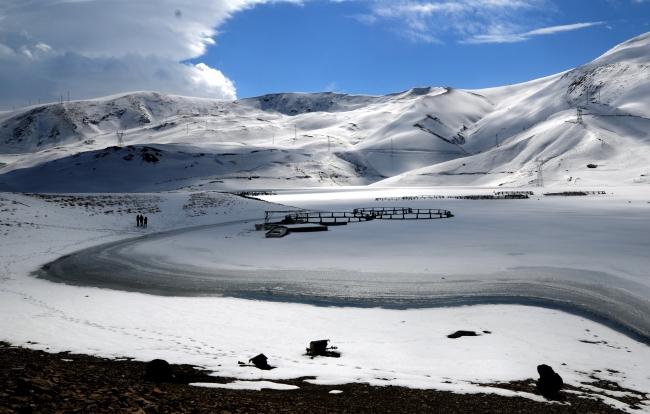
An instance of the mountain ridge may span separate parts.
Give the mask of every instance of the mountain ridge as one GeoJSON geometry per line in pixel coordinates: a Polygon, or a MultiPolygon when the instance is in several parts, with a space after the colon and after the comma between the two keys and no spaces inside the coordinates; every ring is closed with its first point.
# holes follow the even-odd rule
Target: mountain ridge
{"type": "Polygon", "coordinates": [[[213,188],[355,185],[454,185],[525,186],[536,185],[536,170],[542,162],[547,185],[603,185],[648,183],[650,151],[650,101],[650,32],[616,46],[593,61],[572,70],[517,85],[477,90],[465,90],[446,87],[419,87],[383,96],[332,93],[278,93],[230,101],[178,96],[148,91],[120,94],[89,100],[40,105],[0,114],[0,191],[62,191],[78,187],[88,191],[139,191],[208,185],[213,188]],[[162,151],[158,161],[135,164],[126,153],[150,147],[162,151]],[[117,132],[121,130],[126,148],[121,159],[104,154],[106,148],[118,144],[117,132]],[[115,176],[136,177],[131,185],[95,177],[97,168],[115,176]],[[203,153],[200,169],[189,154],[203,153]],[[92,169],[79,168],[92,158],[92,169]],[[597,169],[586,170],[586,164],[598,165],[597,169]],[[578,111],[582,111],[583,122],[578,124],[578,111]],[[178,182],[178,186],[162,184],[178,182]]]}

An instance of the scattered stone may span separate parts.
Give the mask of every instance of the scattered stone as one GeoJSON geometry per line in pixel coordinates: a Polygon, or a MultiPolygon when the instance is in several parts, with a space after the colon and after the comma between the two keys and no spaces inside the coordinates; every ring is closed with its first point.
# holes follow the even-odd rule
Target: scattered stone
{"type": "Polygon", "coordinates": [[[263,370],[270,370],[274,368],[267,363],[268,359],[264,354],[260,354],[249,360],[249,363],[251,363],[257,368],[263,370]]]}
{"type": "Polygon", "coordinates": [[[332,350],[339,349],[336,347],[328,347],[329,340],[319,340],[315,341],[311,341],[309,348],[306,349],[308,355],[312,357],[319,356],[333,357],[337,358],[340,357],[340,353],[332,350]]]}
{"type": "Polygon", "coordinates": [[[454,333],[447,336],[448,338],[455,339],[465,336],[469,336],[474,337],[479,335],[477,333],[473,331],[469,331],[459,330],[454,333]]]}
{"type": "Polygon", "coordinates": [[[563,386],[563,381],[559,374],[557,374],[549,365],[538,365],[537,370],[540,376],[537,382],[537,388],[543,396],[552,396],[558,392],[563,386]]]}
{"type": "Polygon", "coordinates": [[[147,366],[145,375],[144,379],[147,381],[159,383],[164,382],[169,382],[173,381],[174,376],[170,365],[167,361],[159,359],[155,359],[150,362],[147,366]]]}
{"type": "Polygon", "coordinates": [[[591,169],[596,168],[599,167],[595,164],[588,164],[587,167],[589,168],[593,168],[591,169]]]}
{"type": "MultiPolygon", "coordinates": [[[[373,387],[363,383],[353,383],[334,386],[310,384],[303,377],[280,382],[301,387],[292,393],[273,390],[258,391],[192,387],[189,383],[229,383],[237,379],[219,377],[190,365],[173,365],[174,382],[155,385],[142,379],[147,363],[130,359],[105,359],[87,355],[56,353],[38,353],[33,350],[11,346],[0,341],[0,414],[28,412],[47,414],[51,413],[110,414],[120,413],[183,414],[234,413],[239,412],[328,414],[333,412],[361,413],[385,413],[392,412],[452,414],[462,412],[481,414],[496,413],[557,414],[593,413],[620,414],[621,410],[611,406],[600,398],[584,398],[583,394],[594,394],[594,388],[578,389],[581,393],[562,393],[565,403],[541,402],[519,397],[506,397],[496,394],[461,394],[445,391],[414,389],[396,386],[373,387]],[[53,383],[52,394],[35,392],[22,395],[18,384],[19,378],[49,387],[43,380],[53,383]],[[61,361],[64,357],[74,359],[73,363],[61,361]],[[339,394],[328,394],[335,389],[343,392],[339,394]]],[[[599,393],[609,402],[612,398],[622,402],[620,406],[646,407],[649,403],[645,393],[620,388],[608,382],[608,388],[599,393]],[[609,390],[624,391],[625,396],[617,397],[609,390]]],[[[481,385],[525,393],[535,393],[535,385],[526,381],[481,385]]]]}

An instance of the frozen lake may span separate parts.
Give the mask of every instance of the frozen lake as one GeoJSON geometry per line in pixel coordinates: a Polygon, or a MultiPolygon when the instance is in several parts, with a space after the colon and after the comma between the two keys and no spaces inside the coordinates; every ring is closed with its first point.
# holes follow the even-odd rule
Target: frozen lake
{"type": "Polygon", "coordinates": [[[536,378],[536,365],[548,363],[587,398],[602,398],[614,406],[634,412],[629,404],[612,398],[611,390],[597,390],[598,381],[613,381],[631,390],[650,390],[646,367],[650,346],[610,327],[600,317],[586,318],[585,313],[604,315],[642,333],[647,307],[650,193],[630,188],[615,188],[608,196],[497,201],[441,200],[404,202],[413,208],[444,208],[456,214],[452,219],[402,222],[375,221],[334,228],[327,232],[291,235],[271,241],[252,225],[263,218],[265,210],[296,207],[334,211],[381,205],[374,197],[425,194],[453,195],[492,192],[485,189],[457,188],[403,189],[346,188],[329,190],[298,189],[267,198],[284,206],[216,193],[167,193],[46,197],[12,193],[2,193],[4,237],[0,238],[0,328],[2,339],[16,345],[52,352],[65,351],[148,361],[157,357],[175,363],[205,367],[219,376],[244,381],[270,381],[310,377],[315,384],[363,383],[478,393],[495,393],[541,400],[540,395],[510,391],[480,384],[536,378]],[[309,341],[328,338],[343,353],[341,358],[310,358],[304,354],[309,341]],[[131,214],[107,214],[107,201],[125,208],[148,208],[156,212],[149,215],[149,228],[137,228],[131,214]],[[241,368],[238,363],[263,352],[277,369],[270,371],[241,368]],[[32,276],[50,262],[50,270],[66,279],[55,283],[32,276]],[[458,330],[475,331],[479,337],[448,339],[448,335],[458,330]],[[476,303],[472,306],[439,306],[476,303]]]}
{"type": "MultiPolygon", "coordinates": [[[[587,313],[607,320],[650,338],[650,285],[647,272],[650,225],[648,204],[618,196],[605,195],[574,198],[534,197],[528,200],[491,200],[477,201],[452,199],[390,202],[391,206],[450,209],[455,218],[438,220],[396,221],[378,220],[332,228],[326,233],[293,234],[281,239],[266,239],[263,232],[255,232],[252,219],[176,231],[94,247],[56,260],[40,276],[68,283],[174,296],[228,296],[326,305],[405,308],[487,303],[536,304],[587,313]]],[[[275,201],[304,208],[334,211],[350,211],[356,207],[374,207],[388,203],[363,201],[342,191],[315,195],[300,193],[268,197],[275,201]]]]}

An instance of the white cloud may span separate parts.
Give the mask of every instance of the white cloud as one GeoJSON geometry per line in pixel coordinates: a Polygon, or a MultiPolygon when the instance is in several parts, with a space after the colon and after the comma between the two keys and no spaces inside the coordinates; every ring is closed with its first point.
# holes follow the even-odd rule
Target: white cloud
{"type": "Polygon", "coordinates": [[[234,14],[262,3],[281,0],[215,0],[198,2],[191,0],[3,0],[0,4],[0,79],[13,81],[10,87],[0,89],[0,107],[19,106],[21,101],[41,99],[45,101],[56,100],[62,91],[73,90],[77,98],[86,98],[132,90],[158,90],[173,93],[218,98],[235,98],[235,88],[232,81],[219,71],[204,64],[188,65],[181,62],[199,57],[205,53],[208,46],[214,45],[218,27],[234,14]]]}
{"type": "Polygon", "coordinates": [[[529,39],[534,36],[545,35],[550,35],[562,32],[571,31],[603,24],[605,22],[591,22],[589,23],[581,23],[569,25],[553,26],[534,30],[523,33],[511,33],[507,32],[481,35],[476,35],[469,39],[462,42],[464,43],[508,43],[524,41],[529,39]]]}
{"type": "Polygon", "coordinates": [[[192,88],[198,91],[192,94],[194,96],[217,95],[230,99],[236,99],[236,94],[234,84],[219,71],[209,67],[202,63],[195,65],[187,65],[187,76],[193,83],[192,88]]]}
{"type": "Polygon", "coordinates": [[[12,49],[5,45],[1,43],[0,44],[0,59],[7,59],[13,57],[15,53],[12,49]]]}
{"type": "Polygon", "coordinates": [[[56,55],[33,64],[33,59],[25,56],[19,56],[11,60],[0,59],[0,73],[3,79],[2,98],[6,107],[27,105],[29,98],[33,102],[50,102],[57,101],[60,95],[70,91],[71,99],[82,99],[140,90],[151,90],[200,97],[235,99],[236,92],[232,81],[227,78],[219,71],[202,64],[193,65],[181,63],[154,55],[146,56],[132,54],[118,58],[112,57],[92,58],[69,52],[62,55],[56,55]]]}
{"type": "Polygon", "coordinates": [[[554,34],[601,24],[601,22],[576,24],[560,26],[544,26],[549,24],[553,15],[559,10],[556,4],[551,0],[372,0],[369,14],[351,16],[366,24],[388,23],[391,30],[415,42],[441,42],[450,38],[461,43],[496,43],[525,41],[534,36],[554,34]],[[543,28],[531,30],[536,27],[543,28]]]}
{"type": "Polygon", "coordinates": [[[524,36],[545,35],[553,34],[566,31],[571,31],[592,26],[605,24],[603,22],[592,22],[588,23],[581,23],[568,25],[556,26],[538,29],[525,33],[524,36]]]}

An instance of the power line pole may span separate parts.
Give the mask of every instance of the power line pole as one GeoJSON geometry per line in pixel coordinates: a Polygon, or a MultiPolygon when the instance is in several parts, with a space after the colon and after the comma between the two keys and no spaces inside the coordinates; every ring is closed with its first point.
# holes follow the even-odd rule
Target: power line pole
{"type": "Polygon", "coordinates": [[[124,131],[119,131],[119,129],[116,133],[116,134],[118,138],[118,145],[119,147],[123,147],[124,143],[123,144],[123,139],[124,131]]]}
{"type": "Polygon", "coordinates": [[[537,168],[537,180],[536,186],[539,187],[544,187],[543,168],[544,161],[542,159],[538,158],[537,160],[536,158],[537,168]]]}
{"type": "Polygon", "coordinates": [[[578,107],[577,110],[577,121],[575,121],[579,124],[583,124],[583,109],[580,107],[578,107]]]}
{"type": "Polygon", "coordinates": [[[598,103],[601,104],[601,91],[603,84],[602,80],[599,84],[598,93],[598,103]]]}

